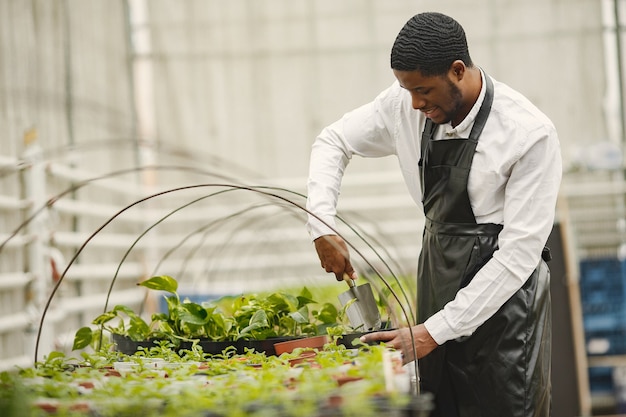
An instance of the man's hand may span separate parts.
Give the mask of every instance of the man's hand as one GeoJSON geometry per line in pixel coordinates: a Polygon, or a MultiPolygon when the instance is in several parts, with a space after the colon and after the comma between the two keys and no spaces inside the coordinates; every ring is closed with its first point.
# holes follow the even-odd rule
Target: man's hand
{"type": "Polygon", "coordinates": [[[340,237],[336,235],[324,235],[314,240],[315,247],[322,266],[326,272],[335,274],[337,281],[342,281],[345,273],[352,279],[356,279],[357,276],[350,262],[350,256],[345,241],[340,237]]]}
{"type": "Polygon", "coordinates": [[[429,333],[423,324],[408,328],[404,328],[396,330],[370,333],[362,336],[360,340],[366,343],[380,341],[393,348],[402,352],[403,360],[404,364],[414,361],[416,359],[420,359],[428,354],[435,349],[438,345],[429,333]],[[414,345],[414,350],[411,337],[411,332],[413,333],[414,345]]]}

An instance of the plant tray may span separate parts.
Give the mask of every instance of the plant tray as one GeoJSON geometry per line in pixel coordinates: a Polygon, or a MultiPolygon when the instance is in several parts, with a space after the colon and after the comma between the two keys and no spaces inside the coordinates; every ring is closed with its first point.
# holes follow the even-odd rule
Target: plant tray
{"type": "MultiPolygon", "coordinates": [[[[214,355],[221,354],[227,348],[234,347],[237,354],[245,354],[247,349],[252,349],[259,353],[264,353],[269,356],[277,354],[273,344],[298,339],[297,337],[280,337],[261,340],[218,341],[213,341],[205,339],[199,339],[198,345],[202,348],[203,352],[209,354],[214,355]]],[[[130,355],[143,349],[148,349],[157,346],[156,340],[134,341],[124,335],[112,334],[111,336],[117,351],[130,355]]],[[[180,350],[191,350],[193,344],[190,342],[182,341],[177,349],[180,350]]]]}
{"type": "MultiPolygon", "coordinates": [[[[295,340],[304,339],[304,337],[279,337],[260,340],[220,341],[212,341],[204,339],[199,339],[198,345],[201,346],[204,353],[215,355],[220,354],[227,348],[234,347],[237,354],[245,354],[247,349],[253,349],[259,353],[264,353],[269,356],[272,355],[279,355],[283,351],[277,352],[274,345],[295,340]]],[[[157,340],[134,341],[126,336],[117,334],[111,334],[116,350],[125,354],[131,355],[143,349],[149,349],[157,346],[157,340]]],[[[352,343],[367,332],[356,332],[358,333],[345,334],[337,339],[337,344],[343,345],[350,350],[357,347],[352,343]]],[[[182,350],[190,350],[192,346],[192,342],[182,341],[177,349],[182,350]]]]}

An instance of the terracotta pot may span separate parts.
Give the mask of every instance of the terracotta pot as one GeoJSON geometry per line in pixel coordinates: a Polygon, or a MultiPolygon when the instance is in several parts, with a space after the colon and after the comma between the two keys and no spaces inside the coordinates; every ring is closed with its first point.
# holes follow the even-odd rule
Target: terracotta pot
{"type": "Polygon", "coordinates": [[[315,357],[317,356],[317,355],[316,351],[312,350],[314,351],[305,351],[296,357],[292,359],[289,359],[289,362],[290,366],[295,366],[304,363],[309,362],[313,362],[315,357]]]}
{"type": "Polygon", "coordinates": [[[324,345],[330,341],[327,335],[321,335],[312,337],[297,339],[276,343],[274,345],[274,349],[277,355],[284,353],[291,353],[294,349],[299,348],[304,348],[323,349],[324,345]]]}
{"type": "Polygon", "coordinates": [[[346,375],[342,375],[334,378],[339,386],[341,386],[345,384],[350,382],[359,381],[363,379],[363,377],[351,376],[346,375]]]}

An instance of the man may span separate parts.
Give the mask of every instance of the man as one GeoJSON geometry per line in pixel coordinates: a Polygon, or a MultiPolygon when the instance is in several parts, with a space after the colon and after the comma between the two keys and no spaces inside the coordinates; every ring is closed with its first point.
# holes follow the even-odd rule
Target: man
{"type": "Polygon", "coordinates": [[[382,341],[401,351],[407,363],[418,358],[421,389],[435,393],[434,416],[549,416],[551,407],[550,354],[551,323],[548,268],[541,257],[554,220],[556,201],[561,178],[561,161],[558,137],[552,122],[522,95],[490,77],[471,61],[463,28],[454,19],[439,13],[420,13],[409,20],[396,37],[391,53],[391,66],[397,81],[371,102],[347,114],[321,132],[312,147],[307,207],[316,216],[309,216],[308,226],[323,268],[339,280],[356,278],[345,242],[333,231],[341,177],[352,155],[371,157],[396,155],[410,193],[425,212],[425,225],[418,269],[418,325],[388,332],[371,333],[363,337],[365,342],[382,341]]]}

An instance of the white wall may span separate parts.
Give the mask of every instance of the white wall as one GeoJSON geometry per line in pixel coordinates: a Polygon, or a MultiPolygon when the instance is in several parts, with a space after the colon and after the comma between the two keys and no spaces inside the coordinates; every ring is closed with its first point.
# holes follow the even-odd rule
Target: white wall
{"type": "MultiPolygon", "coordinates": [[[[398,31],[407,19],[419,11],[436,10],[453,15],[465,26],[474,60],[492,75],[524,93],[551,117],[559,130],[567,166],[574,151],[589,143],[607,138],[603,112],[606,83],[603,56],[601,2],[594,0],[479,0],[475,1],[443,0],[437,2],[413,0],[261,0],[151,0],[146,3],[148,24],[129,28],[128,11],[141,1],[91,0],[15,1],[1,0],[0,5],[0,57],[5,64],[0,71],[0,155],[15,158],[23,154],[23,136],[28,129],[36,128],[42,147],[59,155],[70,145],[82,149],[76,163],[105,170],[135,164],[136,111],[131,68],[135,62],[151,64],[156,125],[154,139],[163,148],[179,150],[206,167],[217,165],[243,175],[253,172],[267,178],[306,176],[309,148],[318,132],[345,112],[369,100],[394,80],[389,67],[389,50],[398,31]],[[149,31],[152,53],[137,56],[129,40],[137,30],[149,31]],[[113,156],[118,148],[128,149],[124,156],[113,156]]],[[[352,171],[393,170],[396,165],[393,158],[374,162],[355,161],[352,171]]]]}
{"type": "MultiPolygon", "coordinates": [[[[565,159],[569,159],[569,146],[606,138],[602,109],[604,81],[600,3],[594,0],[528,1],[483,0],[469,2],[446,0],[436,2],[369,0],[333,1],[328,0],[186,1],[161,0],[150,2],[156,80],[158,133],[160,140],[177,142],[196,149],[202,149],[240,163],[268,177],[305,176],[310,144],[319,131],[347,111],[370,100],[394,80],[388,65],[390,47],[399,29],[415,13],[432,9],[450,14],[465,26],[474,60],[492,75],[524,93],[554,120],[563,142],[565,159]]],[[[394,169],[394,160],[357,165],[353,170],[394,169]]]]}

